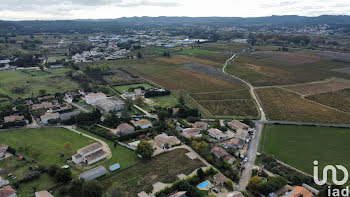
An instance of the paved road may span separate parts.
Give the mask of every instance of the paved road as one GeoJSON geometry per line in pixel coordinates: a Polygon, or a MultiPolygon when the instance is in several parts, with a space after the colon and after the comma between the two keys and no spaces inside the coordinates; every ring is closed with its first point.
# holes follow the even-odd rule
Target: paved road
{"type": "Polygon", "coordinates": [[[226,71],[226,69],[228,62],[233,61],[235,60],[238,55],[239,54],[234,54],[233,56],[226,61],[222,69],[222,72],[240,81],[245,84],[249,87],[250,93],[252,97],[255,101],[257,105],[259,112],[260,112],[261,120],[266,120],[266,116],[265,113],[262,108],[260,102],[257,97],[255,93],[254,88],[251,84],[244,80],[233,75],[228,74],[226,71]]]}
{"type": "Polygon", "coordinates": [[[259,144],[259,141],[262,129],[262,124],[258,123],[256,123],[256,130],[252,139],[249,146],[247,153],[248,162],[244,165],[245,169],[245,170],[242,171],[238,188],[239,191],[245,190],[251,176],[252,169],[253,169],[259,144]]]}
{"type": "Polygon", "coordinates": [[[158,116],[156,115],[154,115],[150,113],[138,106],[134,104],[133,106],[145,114],[146,117],[158,120],[158,116]]]}
{"type": "Polygon", "coordinates": [[[89,111],[81,106],[75,103],[70,103],[75,107],[76,107],[82,111],[86,113],[89,113],[89,111]]]}

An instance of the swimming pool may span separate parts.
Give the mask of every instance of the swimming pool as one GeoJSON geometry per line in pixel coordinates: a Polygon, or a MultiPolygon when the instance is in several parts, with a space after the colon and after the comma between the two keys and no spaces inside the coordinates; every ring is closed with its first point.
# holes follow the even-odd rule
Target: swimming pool
{"type": "Polygon", "coordinates": [[[211,182],[207,180],[208,181],[205,181],[199,184],[197,187],[202,190],[209,190],[210,185],[211,187],[211,182]]]}

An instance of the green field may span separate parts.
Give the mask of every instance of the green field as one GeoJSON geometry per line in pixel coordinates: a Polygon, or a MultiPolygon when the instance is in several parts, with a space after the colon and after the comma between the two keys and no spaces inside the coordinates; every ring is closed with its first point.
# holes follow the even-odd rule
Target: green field
{"type": "Polygon", "coordinates": [[[137,196],[138,192],[145,191],[149,193],[153,190],[152,184],[157,183],[155,182],[171,183],[178,180],[177,174],[178,175],[182,173],[188,175],[196,169],[205,165],[198,159],[192,160],[184,154],[189,151],[182,149],[177,149],[163,154],[162,154],[153,158],[149,161],[145,161],[141,162],[130,168],[120,172],[112,176],[105,177],[101,181],[102,185],[107,189],[112,186],[117,187],[124,191],[128,191],[130,196],[137,196]]]}
{"type": "Polygon", "coordinates": [[[313,161],[318,159],[320,170],[326,165],[333,165],[337,164],[343,165],[348,169],[350,169],[350,159],[348,156],[350,153],[350,145],[348,142],[350,138],[350,129],[323,127],[300,126],[284,125],[266,125],[264,129],[261,137],[259,151],[273,156],[277,159],[305,172],[312,174],[313,172],[313,161]]]}
{"type": "Polygon", "coordinates": [[[170,94],[172,95],[164,96],[155,97],[149,98],[153,101],[159,105],[163,107],[171,107],[176,105],[177,103],[178,105],[178,100],[174,94],[170,94]]]}
{"type": "Polygon", "coordinates": [[[38,162],[42,164],[58,164],[60,165],[65,163],[65,158],[60,158],[57,156],[61,153],[65,154],[66,157],[70,157],[72,155],[76,153],[76,150],[95,142],[90,139],[72,132],[66,129],[62,128],[39,128],[37,129],[29,129],[9,130],[0,132],[1,142],[6,144],[16,149],[20,153],[27,157],[33,158],[38,162]],[[68,150],[64,149],[64,144],[67,142],[72,143],[72,149],[68,150]],[[37,157],[35,156],[40,153],[37,157]]]}
{"type": "Polygon", "coordinates": [[[64,68],[59,69],[52,69],[44,71],[36,70],[30,70],[20,71],[16,70],[6,71],[0,71],[0,94],[8,95],[14,98],[20,97],[24,98],[31,97],[33,92],[35,97],[39,95],[39,90],[44,89],[47,94],[53,94],[57,92],[62,92],[71,91],[75,90],[79,88],[78,84],[67,77],[66,74],[70,69],[64,68]]]}
{"type": "Polygon", "coordinates": [[[131,88],[144,87],[146,89],[154,88],[155,87],[147,83],[141,83],[139,84],[133,84],[127,85],[115,86],[114,89],[116,90],[120,93],[122,93],[124,91],[128,91],[129,88],[131,88]]]}

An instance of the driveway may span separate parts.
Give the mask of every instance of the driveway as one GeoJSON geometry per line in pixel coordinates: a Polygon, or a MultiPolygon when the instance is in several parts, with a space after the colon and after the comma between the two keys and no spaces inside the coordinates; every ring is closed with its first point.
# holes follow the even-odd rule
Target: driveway
{"type": "Polygon", "coordinates": [[[89,113],[89,111],[81,106],[75,103],[70,103],[75,107],[76,107],[82,111],[86,113],[89,113]]]}

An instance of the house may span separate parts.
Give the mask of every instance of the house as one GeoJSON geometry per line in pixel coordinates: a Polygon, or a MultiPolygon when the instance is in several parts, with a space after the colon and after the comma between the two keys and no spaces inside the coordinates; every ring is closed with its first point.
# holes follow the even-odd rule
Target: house
{"type": "Polygon", "coordinates": [[[106,151],[102,150],[102,145],[99,143],[97,142],[92,144],[78,150],[76,154],[72,156],[72,160],[75,164],[84,163],[88,165],[90,165],[107,157],[106,151]]]}
{"type": "Polygon", "coordinates": [[[60,119],[62,120],[66,120],[74,116],[76,116],[80,114],[81,112],[78,110],[76,110],[74,111],[60,114],[60,119]]]}
{"type": "Polygon", "coordinates": [[[98,100],[94,103],[103,113],[107,114],[111,111],[115,110],[116,111],[120,111],[125,109],[125,104],[122,100],[113,98],[105,98],[107,99],[102,99],[98,100]]]}
{"type": "Polygon", "coordinates": [[[234,192],[227,194],[226,197],[245,197],[242,193],[238,191],[234,191],[234,192]]]}
{"type": "Polygon", "coordinates": [[[24,116],[16,115],[11,115],[13,116],[8,116],[4,117],[4,121],[5,123],[10,122],[19,121],[24,119],[24,116]]]}
{"type": "Polygon", "coordinates": [[[58,112],[72,109],[72,106],[68,104],[59,104],[61,105],[56,105],[52,107],[51,106],[50,112],[58,112]]]}
{"type": "Polygon", "coordinates": [[[205,122],[200,122],[198,121],[193,124],[190,124],[195,128],[197,128],[201,130],[202,131],[203,130],[207,130],[208,126],[209,125],[205,122]]]}
{"type": "Polygon", "coordinates": [[[50,120],[54,120],[55,118],[55,120],[59,119],[60,115],[59,113],[45,113],[44,115],[40,116],[41,122],[43,124],[48,124],[49,119],[50,120]]]}
{"type": "Polygon", "coordinates": [[[211,149],[211,152],[218,158],[222,158],[227,161],[231,164],[235,161],[234,157],[227,152],[223,148],[219,147],[215,147],[211,149]]]}
{"type": "Polygon", "coordinates": [[[229,149],[237,149],[235,150],[241,149],[243,148],[245,141],[239,138],[232,138],[232,139],[224,144],[224,148],[229,149]]]}
{"type": "Polygon", "coordinates": [[[304,187],[300,186],[297,186],[293,187],[292,191],[289,192],[282,197],[297,197],[301,196],[306,197],[314,197],[313,193],[304,187]]]}
{"type": "Polygon", "coordinates": [[[212,128],[208,130],[208,134],[212,137],[216,139],[224,139],[226,137],[224,133],[220,130],[215,128],[216,129],[212,128]]]}
{"type": "Polygon", "coordinates": [[[216,186],[224,186],[227,180],[227,178],[220,172],[219,172],[213,176],[214,181],[213,181],[216,186]]]}
{"type": "Polygon", "coordinates": [[[152,124],[149,120],[145,119],[141,119],[137,121],[133,121],[133,120],[131,121],[132,123],[135,127],[141,127],[141,129],[149,128],[152,127],[152,124]]]}
{"type": "Polygon", "coordinates": [[[183,136],[187,137],[186,138],[194,137],[198,137],[202,136],[200,134],[200,129],[196,128],[187,128],[182,130],[183,134],[183,136]]]}
{"type": "Polygon", "coordinates": [[[51,65],[50,68],[52,69],[63,68],[63,65],[62,64],[58,64],[56,65],[51,65]]]}
{"type": "Polygon", "coordinates": [[[238,130],[236,134],[235,133],[235,138],[240,138],[238,139],[246,140],[246,139],[248,135],[248,131],[246,130],[238,130]]]}
{"type": "Polygon", "coordinates": [[[35,192],[35,197],[55,197],[51,194],[46,190],[43,191],[35,192]]]}
{"type": "Polygon", "coordinates": [[[106,174],[107,172],[106,168],[103,166],[99,166],[97,167],[92,169],[84,172],[81,174],[79,176],[80,179],[84,179],[86,181],[90,180],[95,179],[102,176],[106,174]]]}
{"type": "Polygon", "coordinates": [[[15,191],[12,187],[8,186],[6,186],[1,189],[0,190],[0,197],[17,197],[16,193],[16,189],[15,191]]]}
{"type": "Polygon", "coordinates": [[[51,95],[48,95],[40,97],[37,98],[39,102],[53,100],[54,98],[55,97],[51,95]]]}
{"type": "Polygon", "coordinates": [[[182,144],[181,143],[181,142],[177,137],[173,136],[168,136],[168,135],[164,133],[159,135],[158,135],[154,137],[154,141],[155,141],[158,147],[163,148],[170,148],[176,145],[182,144]]]}
{"type": "Polygon", "coordinates": [[[116,133],[112,132],[115,134],[124,135],[130,134],[135,132],[135,131],[134,127],[126,123],[124,123],[120,124],[117,128],[116,133]]]}
{"type": "Polygon", "coordinates": [[[51,102],[43,102],[39,104],[34,104],[32,105],[32,109],[35,110],[43,108],[45,109],[49,109],[53,106],[51,102]]]}
{"type": "Polygon", "coordinates": [[[177,192],[169,195],[168,197],[186,197],[186,193],[188,192],[185,191],[179,191],[181,192],[177,192]]]}
{"type": "Polygon", "coordinates": [[[237,131],[240,130],[248,130],[250,127],[247,125],[237,120],[233,120],[229,122],[228,125],[231,129],[233,129],[237,131]]]}
{"type": "Polygon", "coordinates": [[[4,157],[7,151],[8,147],[6,144],[2,144],[0,147],[0,158],[4,157]]]}
{"type": "Polygon", "coordinates": [[[85,102],[88,104],[93,104],[97,101],[104,99],[106,99],[107,98],[105,94],[103,93],[91,93],[85,96],[85,102]]]}
{"type": "Polygon", "coordinates": [[[144,91],[143,93],[142,89],[138,88],[136,90],[135,88],[133,92],[123,91],[122,97],[123,96],[125,98],[133,98],[137,96],[142,96],[144,95],[144,91]]]}

